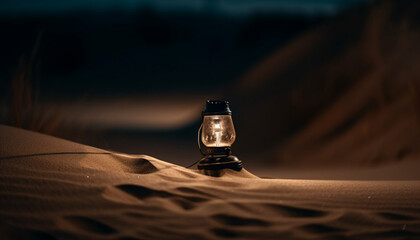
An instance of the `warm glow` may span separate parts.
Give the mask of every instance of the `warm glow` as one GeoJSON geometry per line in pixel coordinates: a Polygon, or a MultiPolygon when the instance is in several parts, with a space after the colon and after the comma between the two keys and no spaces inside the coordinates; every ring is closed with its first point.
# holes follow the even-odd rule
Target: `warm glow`
{"type": "Polygon", "coordinates": [[[203,144],[207,147],[227,147],[232,145],[235,140],[235,136],[236,136],[232,119],[230,115],[207,115],[209,116],[204,116],[202,130],[202,140],[203,144]]]}

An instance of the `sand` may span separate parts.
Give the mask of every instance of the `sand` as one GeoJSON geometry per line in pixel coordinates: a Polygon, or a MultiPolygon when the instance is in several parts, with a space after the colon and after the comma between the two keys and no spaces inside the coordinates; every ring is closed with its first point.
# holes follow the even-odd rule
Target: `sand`
{"type": "Polygon", "coordinates": [[[230,239],[420,239],[420,181],[370,181],[262,179],[243,169],[240,173],[228,170],[220,177],[205,176],[198,172],[145,155],[130,155],[112,152],[29,131],[0,125],[0,239],[230,239]]]}

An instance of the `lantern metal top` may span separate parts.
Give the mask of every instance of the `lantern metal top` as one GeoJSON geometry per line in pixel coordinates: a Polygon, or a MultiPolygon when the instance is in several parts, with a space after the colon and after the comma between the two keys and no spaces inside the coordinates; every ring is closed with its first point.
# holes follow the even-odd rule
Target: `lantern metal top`
{"type": "Polygon", "coordinates": [[[229,107],[229,103],[228,101],[218,100],[207,100],[206,105],[206,109],[202,112],[203,116],[210,115],[231,115],[232,113],[229,107]]]}

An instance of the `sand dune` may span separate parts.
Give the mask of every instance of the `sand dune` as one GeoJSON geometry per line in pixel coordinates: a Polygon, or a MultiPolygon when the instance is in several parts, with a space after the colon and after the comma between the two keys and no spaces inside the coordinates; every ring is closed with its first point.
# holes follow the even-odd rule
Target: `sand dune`
{"type": "Polygon", "coordinates": [[[238,102],[236,115],[238,131],[242,136],[238,137],[237,146],[243,152],[253,150],[255,154],[267,154],[265,158],[282,167],[293,165],[301,167],[350,166],[373,166],[410,160],[419,155],[420,131],[419,91],[420,87],[418,65],[420,53],[418,45],[420,38],[420,26],[417,18],[420,7],[419,1],[397,1],[383,0],[363,8],[354,10],[304,34],[288,45],[278,50],[246,74],[230,91],[236,93],[231,102],[238,102]]]}
{"type": "MultiPolygon", "coordinates": [[[[145,129],[150,131],[155,130],[169,130],[183,127],[191,124],[199,119],[202,109],[202,103],[207,99],[204,94],[197,96],[192,94],[180,93],[175,95],[163,94],[159,96],[133,97],[125,97],[106,99],[87,100],[82,102],[76,103],[63,102],[59,104],[62,114],[62,118],[65,119],[66,124],[74,128],[82,126],[92,129],[145,129]]],[[[43,106],[48,109],[54,109],[48,103],[43,106]]],[[[53,103],[57,106],[57,100],[53,103]]]]}
{"type": "Polygon", "coordinates": [[[198,172],[144,155],[133,155],[111,152],[28,131],[0,125],[0,239],[230,239],[418,239],[420,235],[420,181],[334,181],[262,179],[244,170],[240,172],[228,171],[218,178],[203,175],[198,172]]]}

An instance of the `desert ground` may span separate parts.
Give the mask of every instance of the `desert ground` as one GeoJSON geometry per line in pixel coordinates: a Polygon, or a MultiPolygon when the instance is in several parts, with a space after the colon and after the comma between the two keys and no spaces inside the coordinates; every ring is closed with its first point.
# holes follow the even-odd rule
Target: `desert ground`
{"type": "Polygon", "coordinates": [[[375,180],[335,180],[271,179],[261,178],[244,169],[239,172],[226,169],[220,177],[210,177],[193,170],[144,155],[131,155],[104,150],[33,132],[2,125],[0,129],[0,191],[1,239],[8,239],[297,239],[418,239],[420,235],[420,180],[375,180]]]}

